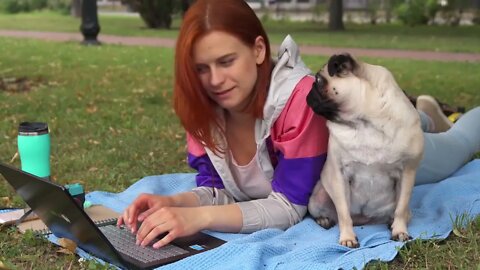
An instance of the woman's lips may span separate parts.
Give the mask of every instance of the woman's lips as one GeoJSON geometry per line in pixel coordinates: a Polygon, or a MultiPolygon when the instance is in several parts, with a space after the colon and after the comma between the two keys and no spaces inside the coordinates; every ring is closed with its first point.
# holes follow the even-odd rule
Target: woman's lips
{"type": "Polygon", "coordinates": [[[220,98],[223,98],[227,96],[234,88],[231,88],[223,91],[217,92],[216,91],[215,95],[220,98]]]}

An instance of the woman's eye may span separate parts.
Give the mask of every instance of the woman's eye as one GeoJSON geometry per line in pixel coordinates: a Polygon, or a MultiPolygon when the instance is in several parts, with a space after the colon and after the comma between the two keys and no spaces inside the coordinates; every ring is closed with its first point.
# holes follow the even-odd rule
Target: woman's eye
{"type": "Polygon", "coordinates": [[[222,60],[220,61],[220,65],[225,66],[229,66],[233,63],[233,59],[225,59],[227,60],[222,60]]]}
{"type": "Polygon", "coordinates": [[[196,72],[200,74],[202,74],[206,72],[207,72],[208,68],[200,66],[198,67],[196,67],[196,72]]]}

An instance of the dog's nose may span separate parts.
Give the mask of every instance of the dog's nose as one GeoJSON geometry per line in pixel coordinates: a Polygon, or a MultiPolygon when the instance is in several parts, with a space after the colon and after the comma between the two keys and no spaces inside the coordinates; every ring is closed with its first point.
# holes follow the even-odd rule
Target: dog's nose
{"type": "Polygon", "coordinates": [[[333,77],[334,76],[340,74],[344,71],[353,71],[354,68],[356,64],[355,65],[355,61],[348,53],[344,53],[346,54],[334,55],[329,59],[327,67],[328,69],[328,74],[333,77]]]}

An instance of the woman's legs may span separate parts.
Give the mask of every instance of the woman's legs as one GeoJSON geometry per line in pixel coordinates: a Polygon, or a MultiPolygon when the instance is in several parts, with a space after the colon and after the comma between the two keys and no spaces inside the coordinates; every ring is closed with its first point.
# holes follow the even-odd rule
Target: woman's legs
{"type": "Polygon", "coordinates": [[[421,127],[422,131],[427,132],[433,132],[434,130],[434,124],[430,117],[425,112],[418,110],[417,111],[420,117],[421,127]]]}
{"type": "Polygon", "coordinates": [[[420,115],[422,122],[422,129],[425,131],[436,133],[447,131],[453,125],[451,121],[446,117],[441,108],[439,104],[434,97],[427,95],[419,95],[416,101],[416,108],[420,115]],[[428,119],[428,126],[424,126],[424,125],[428,119]],[[426,120],[424,116],[428,116],[426,120]]]}
{"type": "Polygon", "coordinates": [[[416,175],[416,185],[431,183],[437,182],[446,178],[470,160],[475,153],[480,151],[480,106],[464,114],[448,131],[440,133],[424,133],[425,144],[424,149],[424,156],[416,175]]]}

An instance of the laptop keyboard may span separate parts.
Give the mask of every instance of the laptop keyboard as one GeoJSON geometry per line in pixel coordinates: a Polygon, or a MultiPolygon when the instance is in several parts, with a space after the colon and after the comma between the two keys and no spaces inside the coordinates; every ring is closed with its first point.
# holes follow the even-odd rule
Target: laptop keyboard
{"type": "Polygon", "coordinates": [[[113,225],[98,227],[114,247],[117,251],[133,258],[144,263],[148,263],[171,257],[180,255],[188,253],[188,251],[174,245],[169,244],[159,249],[155,249],[151,246],[142,247],[135,244],[136,240],[135,235],[128,230],[113,225]]]}

